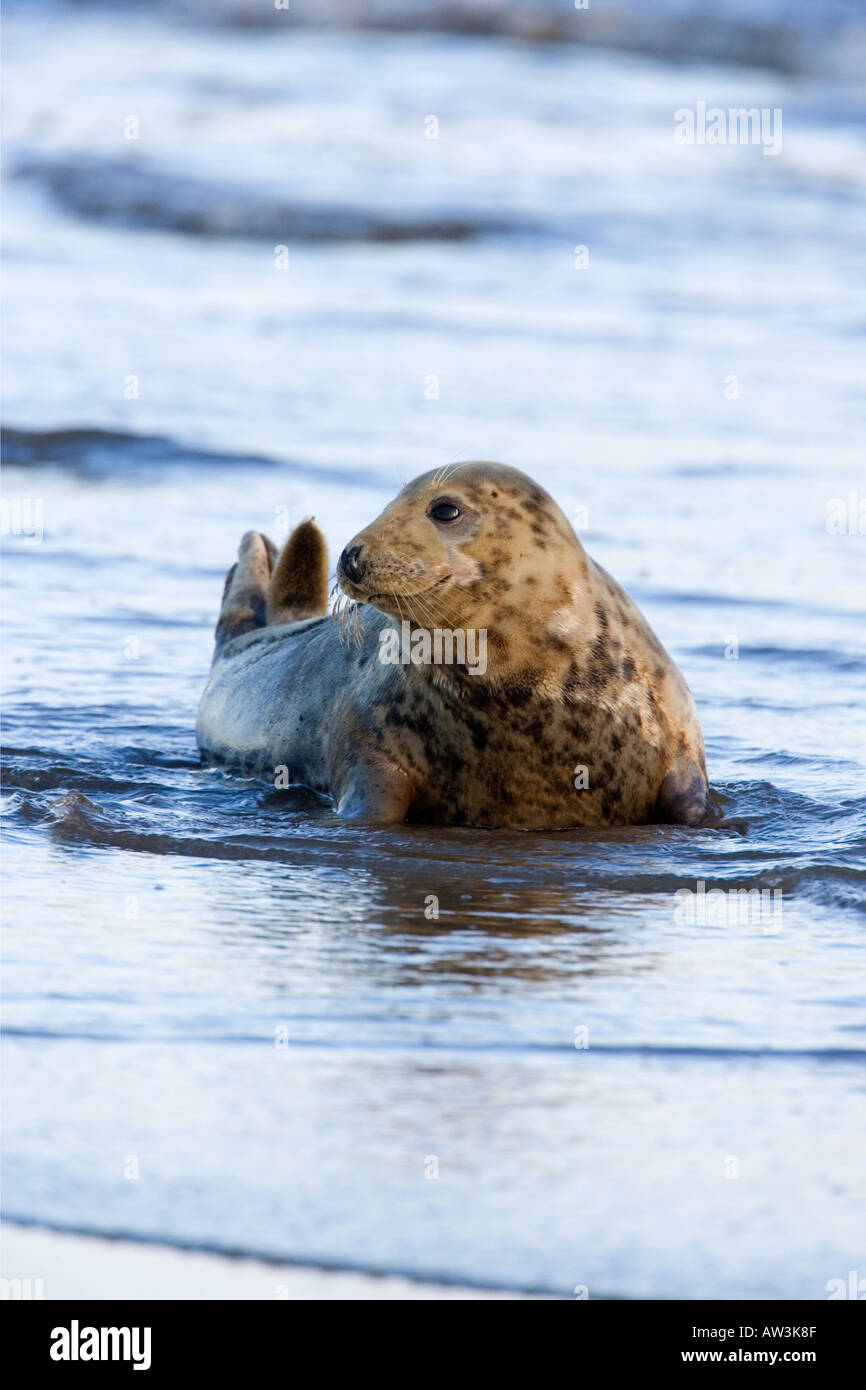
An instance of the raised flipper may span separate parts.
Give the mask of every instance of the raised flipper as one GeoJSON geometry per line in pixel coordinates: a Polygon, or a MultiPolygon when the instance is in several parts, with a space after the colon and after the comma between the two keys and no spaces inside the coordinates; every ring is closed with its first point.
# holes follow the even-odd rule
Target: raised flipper
{"type": "Polygon", "coordinates": [[[322,532],[311,518],[301,523],[294,529],[280,555],[272,574],[267,594],[266,619],[268,625],[284,624],[325,615],[328,611],[328,563],[326,543],[322,532]]]}
{"type": "Polygon", "coordinates": [[[708,809],[708,788],[704,773],[692,759],[684,755],[679,758],[662,782],[657,803],[657,808],[660,819],[675,824],[697,826],[704,818],[708,809]]]}
{"type": "Polygon", "coordinates": [[[266,601],[272,566],[276,556],[276,546],[260,533],[251,531],[245,534],[240,542],[237,561],[228,572],[224,589],[221,611],[215,635],[217,653],[229,639],[266,625],[266,601]]]}

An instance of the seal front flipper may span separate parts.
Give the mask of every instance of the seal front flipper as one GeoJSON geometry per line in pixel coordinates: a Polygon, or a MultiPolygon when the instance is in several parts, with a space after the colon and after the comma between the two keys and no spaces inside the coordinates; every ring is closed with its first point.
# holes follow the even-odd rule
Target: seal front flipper
{"type": "Polygon", "coordinates": [[[681,757],[666,775],[661,785],[657,803],[657,809],[660,819],[675,824],[680,824],[694,827],[700,824],[708,810],[708,787],[704,773],[693,760],[687,757],[681,757]]]}
{"type": "Polygon", "coordinates": [[[215,633],[216,655],[226,642],[248,631],[265,626],[266,620],[266,597],[271,578],[271,569],[276,556],[276,548],[268,538],[256,531],[249,531],[241,538],[237,561],[228,572],[224,589],[221,610],[215,633]]]}
{"type": "Polygon", "coordinates": [[[326,543],[322,532],[311,518],[299,524],[291,534],[273,570],[267,594],[266,614],[268,625],[284,624],[325,615],[328,611],[328,563],[326,543]]]}
{"type": "Polygon", "coordinates": [[[374,755],[353,760],[340,772],[339,785],[334,788],[334,797],[337,814],[347,818],[361,818],[386,823],[398,822],[405,819],[412,799],[412,787],[408,776],[398,767],[386,759],[374,755]]]}

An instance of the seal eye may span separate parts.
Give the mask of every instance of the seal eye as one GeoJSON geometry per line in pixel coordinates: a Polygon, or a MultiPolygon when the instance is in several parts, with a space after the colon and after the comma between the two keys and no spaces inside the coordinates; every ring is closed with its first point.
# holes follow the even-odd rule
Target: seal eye
{"type": "Polygon", "coordinates": [[[459,506],[455,503],[446,499],[441,499],[431,504],[428,514],[433,520],[442,523],[448,523],[458,519],[461,514],[459,506]]]}

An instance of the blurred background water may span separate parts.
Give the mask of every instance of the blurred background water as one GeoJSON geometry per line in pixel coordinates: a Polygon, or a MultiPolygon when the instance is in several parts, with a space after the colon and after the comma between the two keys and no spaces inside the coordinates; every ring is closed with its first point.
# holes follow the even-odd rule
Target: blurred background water
{"type": "Polygon", "coordinates": [[[864,1267],[864,909],[866,905],[863,379],[866,190],[863,8],[858,4],[590,5],[377,2],[282,10],[251,0],[159,5],[7,4],[5,100],[5,1215],[25,1222],[305,1261],[595,1297],[824,1297],[827,1281],[864,1267]],[[694,689],[725,823],[712,831],[656,827],[547,836],[344,826],[320,800],[199,769],[193,731],[224,574],[243,530],[257,526],[277,538],[314,513],[335,552],[415,473],[472,456],[524,467],[558,498],[592,552],[636,597],[694,689]],[[675,144],[675,112],[697,105],[781,109],[783,149],[675,144]],[[674,893],[698,884],[781,893],[780,921],[678,921],[674,893]]]}

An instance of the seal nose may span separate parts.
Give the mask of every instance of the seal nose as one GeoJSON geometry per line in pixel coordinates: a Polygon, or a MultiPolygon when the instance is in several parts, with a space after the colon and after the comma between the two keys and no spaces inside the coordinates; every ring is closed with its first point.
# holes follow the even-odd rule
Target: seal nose
{"type": "Polygon", "coordinates": [[[363,576],[364,568],[360,559],[363,547],[359,545],[345,548],[340,557],[340,567],[347,578],[354,583],[358,583],[363,576]]]}

